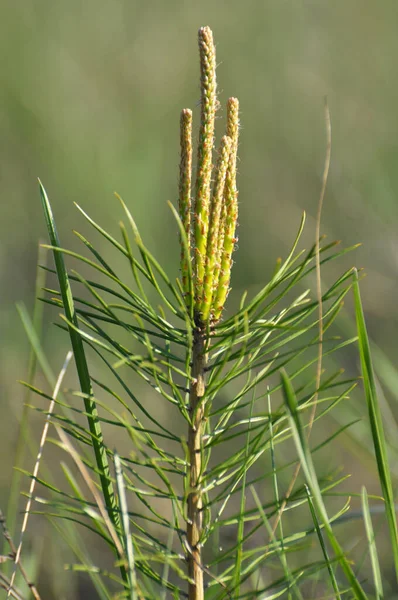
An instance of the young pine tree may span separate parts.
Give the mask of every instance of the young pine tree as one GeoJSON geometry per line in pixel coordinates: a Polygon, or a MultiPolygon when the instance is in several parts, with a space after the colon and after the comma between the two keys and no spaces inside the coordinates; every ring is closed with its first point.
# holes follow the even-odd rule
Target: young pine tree
{"type": "MultiPolygon", "coordinates": [[[[270,281],[251,299],[244,293],[238,311],[225,317],[225,303],[229,292],[238,213],[237,170],[239,103],[233,96],[227,102],[225,131],[215,152],[215,117],[218,110],[215,49],[211,30],[206,26],[199,30],[201,105],[196,161],[193,150],[193,112],[184,108],[180,120],[180,166],[178,210],[172,207],[179,230],[181,245],[181,279],[174,283],[146,247],[126,203],[119,198],[128,225],[121,223],[119,240],[77,207],[93,228],[120,256],[113,266],[85,236],[77,234],[91,257],[61,247],[50,203],[43,186],[41,192],[60,291],[51,290],[47,302],[63,309],[61,328],[69,332],[80,390],[57,399],[51,422],[62,426],[61,443],[78,467],[87,487],[65,466],[65,490],[48,478],[39,480],[47,488],[49,513],[61,518],[59,530],[70,543],[79,561],[78,569],[87,571],[100,598],[123,597],[134,599],[185,598],[192,600],[234,598],[307,598],[309,589],[338,597],[349,588],[355,598],[367,598],[349,559],[338,543],[331,523],[350,507],[347,503],[330,517],[322,495],[340,483],[329,476],[316,477],[307,431],[347,398],[356,381],[342,378],[340,370],[321,373],[319,349],[326,348],[329,356],[356,339],[342,340],[327,335],[353,282],[353,270],[347,271],[326,291],[313,298],[302,282],[323,264],[339,256],[334,243],[319,248],[319,241],[307,252],[297,250],[304,223],[304,216],[292,249],[285,261],[278,261],[270,281]],[[82,523],[113,551],[119,575],[94,568],[89,552],[79,552],[74,522],[82,523]],[[284,447],[294,440],[305,480],[296,476],[288,487],[295,460],[284,447]],[[94,273],[89,278],[66,268],[65,259],[68,255],[81,262],[94,273]],[[310,538],[319,550],[316,559],[310,561],[304,541],[310,538]],[[119,275],[122,260],[130,267],[130,278],[119,275]],[[332,556],[323,541],[328,537],[332,556]],[[162,419],[164,405],[169,418],[162,419]],[[290,489],[284,497],[280,487],[290,489]]],[[[339,432],[334,432],[320,447],[332,441],[339,432]]]]}

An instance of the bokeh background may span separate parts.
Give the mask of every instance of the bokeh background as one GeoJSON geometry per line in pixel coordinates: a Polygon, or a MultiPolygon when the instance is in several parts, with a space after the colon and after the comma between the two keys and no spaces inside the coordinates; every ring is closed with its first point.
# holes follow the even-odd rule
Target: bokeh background
{"type": "MultiPolygon", "coordinates": [[[[325,274],[325,279],[354,264],[366,270],[362,292],[371,338],[393,365],[397,363],[398,297],[398,131],[397,38],[398,5],[395,0],[244,0],[200,0],[153,0],[141,3],[135,0],[26,0],[18,2],[4,0],[0,7],[0,290],[0,507],[6,505],[23,394],[17,380],[26,377],[28,345],[14,305],[19,300],[33,306],[38,241],[46,236],[36,177],[42,179],[52,202],[63,245],[79,248],[71,230],[84,228],[82,218],[72,204],[75,200],[116,235],[121,212],[112,192],[118,191],[128,204],[150,248],[166,268],[176,272],[178,259],[176,228],[166,201],[176,201],[177,189],[179,112],[182,107],[192,107],[196,126],[199,119],[197,29],[203,24],[212,26],[217,44],[219,95],[222,107],[230,94],[239,97],[241,105],[241,135],[239,173],[240,205],[239,250],[233,276],[234,298],[267,280],[277,258],[286,255],[304,210],[308,213],[305,240],[312,244],[325,152],[324,95],[328,98],[332,122],[332,160],[322,220],[324,233],[346,246],[361,242],[362,246],[325,274]]],[[[47,310],[43,342],[55,370],[59,368],[66,350],[66,339],[48,323],[56,316],[47,310]]],[[[376,478],[366,471],[366,483],[377,490],[376,478]]],[[[219,110],[220,128],[226,111],[219,110]]],[[[393,396],[385,390],[394,412],[393,396]]],[[[350,458],[345,457],[344,466],[350,469],[350,458]]]]}

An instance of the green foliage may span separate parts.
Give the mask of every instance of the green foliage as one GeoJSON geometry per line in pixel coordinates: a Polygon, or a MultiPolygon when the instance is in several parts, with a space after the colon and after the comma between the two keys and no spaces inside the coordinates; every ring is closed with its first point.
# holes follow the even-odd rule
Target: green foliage
{"type": "MultiPolygon", "coordinates": [[[[174,282],[146,246],[126,203],[119,199],[127,224],[120,223],[120,240],[77,207],[102,244],[109,246],[109,259],[89,237],[75,232],[84,249],[82,253],[62,247],[56,229],[52,206],[43,187],[39,186],[56,269],[43,267],[57,278],[58,289],[45,288],[44,302],[62,311],[57,325],[69,336],[80,387],[57,396],[52,420],[58,437],[48,441],[78,467],[79,475],[64,461],[56,478],[44,469],[36,479],[35,512],[47,516],[77,559],[68,569],[89,574],[98,597],[105,599],[201,598],[203,590],[207,600],[266,598],[373,598],[384,598],[378,555],[366,490],[361,495],[372,574],[361,576],[337,526],[345,519],[353,518],[348,495],[337,490],[346,477],[317,471],[317,455],[357,420],[342,425],[313,445],[310,436],[313,421],[319,429],[330,415],[346,402],[357,381],[330,367],[332,358],[339,362],[339,352],[358,341],[372,435],[396,569],[398,549],[392,482],[356,272],[352,268],[341,275],[317,297],[303,287],[319,266],[324,267],[350,250],[318,241],[309,251],[299,250],[305,219],[304,215],[289,255],[277,264],[269,281],[251,297],[244,293],[238,310],[221,321],[221,309],[204,301],[205,273],[212,299],[217,299],[220,285],[211,283],[211,276],[224,277],[214,262],[206,262],[206,250],[212,242],[200,240],[202,255],[192,270],[189,209],[173,210],[182,243],[182,281],[174,282]],[[344,300],[354,286],[358,333],[341,338],[334,334],[344,300]],[[109,571],[96,565],[80,534],[85,528],[112,557],[109,571]],[[298,478],[290,493],[283,494],[295,463],[286,458],[286,449],[294,445],[304,478],[298,478]],[[325,360],[324,372],[320,373],[319,347],[325,360]],[[198,538],[193,545],[193,517],[198,538]],[[67,268],[70,258],[78,268],[67,268]]],[[[202,156],[206,190],[196,190],[211,239],[210,198],[222,200],[224,191],[210,191],[210,156],[202,156]]],[[[20,312],[37,360],[51,386],[53,377],[34,327],[22,307],[20,312]]],[[[220,205],[216,212],[231,240],[214,248],[221,265],[223,248],[229,261],[236,219],[229,222],[220,205]]],[[[52,396],[30,378],[26,386],[50,403],[52,396]]],[[[180,198],[187,202],[190,177],[180,178],[180,198]]],[[[183,135],[185,152],[182,171],[187,174],[189,144],[183,135]]],[[[224,157],[224,178],[228,183],[229,155],[224,157]]],[[[230,174],[230,192],[236,201],[236,184],[230,174]]],[[[211,113],[216,108],[212,94],[211,113]]],[[[195,237],[200,237],[195,221],[195,237]]]]}
{"type": "MultiPolygon", "coordinates": [[[[190,420],[186,394],[191,382],[192,335],[195,326],[186,307],[181,289],[173,284],[145,246],[124,202],[133,235],[132,241],[123,225],[123,246],[88,216],[88,221],[120,254],[112,267],[89,240],[77,235],[96,260],[60,247],[58,243],[52,247],[55,257],[72,256],[101,276],[88,279],[74,270],[68,275],[76,290],[73,295],[75,320],[64,316],[59,326],[80,339],[85,354],[74,354],[77,365],[101,362],[101,378],[88,372],[95,391],[73,394],[95,404],[99,426],[116,426],[130,442],[131,452],[117,454],[102,441],[105,456],[120,465],[110,483],[117,488],[116,501],[123,519],[113,520],[127,555],[122,558],[125,569],[136,575],[138,597],[155,598],[167,590],[179,598],[186,584],[185,559],[186,494],[187,442],[180,425],[190,420]],[[138,376],[170,411],[175,411],[177,428],[172,430],[165,427],[156,415],[162,411],[149,412],[138,376]],[[136,290],[117,274],[123,260],[130,265],[136,290]],[[134,546],[127,543],[129,528],[134,546]]],[[[225,530],[236,531],[236,541],[220,552],[213,552],[205,559],[209,598],[247,597],[285,590],[294,581],[293,589],[318,574],[327,582],[333,558],[293,570],[288,567],[289,557],[301,554],[304,539],[320,526],[278,538],[273,534],[265,545],[260,530],[277,514],[281,499],[263,496],[268,479],[276,483],[287,464],[266,471],[266,457],[295,436],[294,428],[280,395],[281,386],[276,377],[282,368],[289,369],[291,381],[296,381],[301,415],[309,411],[313,405],[318,332],[317,301],[310,298],[308,291],[294,295],[295,288],[315,269],[315,247],[306,253],[297,250],[304,220],[287,260],[278,265],[270,282],[252,299],[243,298],[238,312],[216,326],[208,350],[206,423],[203,452],[204,524],[201,543],[213,549],[225,530]],[[258,508],[251,508],[246,496],[247,485],[255,486],[262,500],[258,508]],[[282,576],[272,577],[275,559],[286,559],[282,576]],[[274,398],[273,409],[267,408],[266,397],[274,398]]],[[[84,495],[67,476],[68,493],[41,480],[57,496],[45,503],[53,518],[71,519],[86,526],[117,552],[90,498],[84,495]]],[[[91,412],[75,402],[70,417],[63,416],[64,403],[58,400],[55,418],[82,451],[93,478],[101,474],[101,466],[93,462],[85,450],[99,439],[80,421],[79,414],[90,420],[91,412]]],[[[335,373],[320,382],[318,421],[346,399],[354,383],[335,373]]],[[[352,272],[346,272],[323,295],[325,333],[339,314],[343,299],[352,286],[352,272]]],[[[308,504],[306,488],[299,485],[287,503],[286,513],[308,504]]],[[[356,339],[336,340],[333,336],[324,339],[325,355],[333,354],[356,339]]],[[[322,265],[340,256],[332,243],[321,248],[322,265]]],[[[65,307],[62,293],[55,292],[45,301],[57,307],[65,307]]],[[[319,483],[317,501],[336,484],[324,481],[319,483]]],[[[349,582],[355,590],[355,576],[349,571],[349,582]]],[[[322,528],[339,516],[340,511],[322,524],[322,528]]]]}

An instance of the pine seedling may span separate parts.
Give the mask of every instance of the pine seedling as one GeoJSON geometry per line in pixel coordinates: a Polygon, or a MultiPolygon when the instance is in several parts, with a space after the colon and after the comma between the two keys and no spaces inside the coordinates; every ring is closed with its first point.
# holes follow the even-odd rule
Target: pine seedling
{"type": "MultiPolygon", "coordinates": [[[[332,580],[335,589],[343,590],[347,581],[358,597],[363,598],[361,586],[332,531],[333,521],[349,508],[347,503],[334,514],[325,508],[323,495],[339,483],[327,477],[318,479],[304,431],[304,417],[317,397],[317,422],[346,400],[355,382],[341,377],[340,370],[323,376],[319,384],[315,375],[319,342],[319,305],[323,308],[323,333],[332,326],[353,283],[351,269],[342,275],[316,300],[301,286],[305,277],[315,272],[317,256],[321,266],[345,253],[332,243],[319,248],[316,243],[308,252],[297,250],[305,219],[286,259],[278,262],[270,281],[251,299],[244,295],[239,309],[227,319],[223,311],[230,287],[233,250],[235,246],[238,206],[236,175],[239,126],[239,102],[234,96],[227,101],[226,128],[213,158],[217,98],[215,49],[210,27],[199,29],[201,100],[197,163],[193,166],[193,114],[185,108],[180,115],[180,164],[178,208],[172,207],[179,228],[181,245],[181,278],[176,285],[145,245],[127,204],[119,198],[128,223],[121,223],[121,242],[78,207],[85,220],[118,255],[119,260],[112,266],[88,238],[76,234],[91,258],[61,247],[49,198],[41,187],[43,205],[51,241],[59,287],[45,301],[63,311],[60,327],[69,334],[81,388],[55,405],[52,418],[72,440],[103,498],[96,506],[68,469],[64,469],[67,492],[44,480],[39,483],[49,490],[50,497],[43,502],[52,516],[82,523],[114,552],[115,572],[96,571],[96,583],[107,600],[115,595],[104,586],[107,577],[120,588],[118,597],[145,600],[176,598],[220,600],[301,596],[301,583],[316,577],[332,590],[330,570],[338,562],[342,568],[332,580]],[[279,445],[294,439],[301,457],[316,514],[306,526],[301,519],[294,534],[280,525],[268,540],[271,523],[284,503],[263,496],[269,479],[278,490],[277,480],[290,464],[281,461],[279,445]],[[312,563],[300,560],[308,537],[317,533],[313,523],[327,531],[334,554],[312,563]],[[65,267],[68,255],[95,273],[89,279],[65,267]],[[131,271],[131,281],[118,273],[123,260],[131,271]],[[254,489],[256,501],[251,506],[245,490],[254,489]],[[100,503],[112,527],[105,528],[100,503]],[[272,453],[272,471],[267,466],[268,453],[272,453]],[[92,361],[98,359],[102,367],[92,369],[92,361]],[[278,376],[282,368],[287,372],[283,382],[278,376]],[[118,434],[107,439],[112,426],[118,434]],[[297,566],[290,564],[292,554],[297,566]]],[[[309,507],[306,489],[298,484],[284,504],[291,515],[299,507],[309,507]]],[[[323,338],[329,355],[356,341],[323,338]]],[[[93,573],[90,559],[84,561],[74,548],[79,564],[72,568],[93,573]]],[[[322,442],[321,448],[346,429],[346,425],[322,442]]],[[[48,399],[48,395],[30,384],[30,388],[48,399]]]]}
{"type": "Polygon", "coordinates": [[[194,332],[192,354],[191,386],[189,407],[191,419],[188,430],[189,468],[188,520],[187,531],[189,586],[189,599],[201,600],[203,596],[203,573],[201,548],[202,518],[202,465],[204,422],[206,412],[205,373],[209,340],[208,334],[220,318],[229,287],[232,254],[237,217],[236,163],[238,140],[239,118],[238,114],[239,104],[235,98],[229,98],[227,106],[227,134],[222,137],[215,168],[213,168],[213,151],[216,107],[217,103],[216,88],[216,58],[212,32],[207,26],[199,30],[199,45],[201,80],[201,118],[199,139],[194,222],[195,229],[194,246],[191,247],[189,190],[191,178],[190,167],[192,113],[187,109],[182,111],[181,122],[180,201],[180,216],[188,245],[190,257],[194,264],[193,285],[189,287],[186,246],[181,240],[181,261],[182,287],[187,298],[191,287],[194,291],[194,332]],[[214,171],[213,190],[210,182],[214,171]]]}

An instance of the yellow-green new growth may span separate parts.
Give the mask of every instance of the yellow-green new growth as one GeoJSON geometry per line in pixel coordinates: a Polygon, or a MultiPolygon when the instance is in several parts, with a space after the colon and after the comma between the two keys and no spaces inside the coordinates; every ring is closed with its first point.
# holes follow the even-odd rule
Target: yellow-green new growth
{"type": "Polygon", "coordinates": [[[238,209],[237,204],[236,173],[239,121],[239,104],[237,98],[229,98],[227,105],[227,131],[221,142],[212,190],[213,156],[215,117],[217,104],[216,89],[216,63],[213,36],[209,27],[204,27],[199,30],[200,67],[201,73],[201,119],[198,146],[194,208],[191,215],[192,157],[192,112],[188,109],[184,109],[181,114],[180,133],[180,151],[179,213],[188,246],[181,239],[181,265],[182,287],[187,307],[193,309],[196,325],[201,329],[209,323],[214,324],[220,319],[229,288],[238,209]],[[193,263],[192,271],[189,260],[193,263]]]}
{"type": "MultiPolygon", "coordinates": [[[[218,242],[216,262],[213,279],[212,303],[213,311],[213,317],[214,315],[214,303],[218,288],[221,267],[221,263],[222,255],[224,244],[225,225],[226,215],[226,207],[225,202],[223,202],[219,227],[218,242]]],[[[224,188],[224,195],[225,193],[225,186],[224,188]]]]}
{"type": "Polygon", "coordinates": [[[214,317],[215,321],[219,320],[229,291],[229,287],[232,263],[232,254],[236,240],[235,235],[238,213],[238,194],[236,184],[236,168],[239,130],[239,101],[235,98],[229,98],[227,105],[227,134],[231,140],[231,149],[224,191],[225,217],[223,224],[223,236],[222,236],[223,245],[221,253],[220,276],[216,292],[213,301],[214,317]]]}
{"type": "Polygon", "coordinates": [[[181,113],[180,124],[180,169],[179,192],[179,213],[187,241],[188,255],[183,242],[181,239],[181,265],[182,285],[187,306],[191,306],[189,274],[188,260],[190,260],[191,238],[191,189],[192,167],[192,111],[189,109],[183,109],[181,113]]]}
{"type": "Polygon", "coordinates": [[[199,135],[196,183],[195,214],[195,251],[194,260],[195,294],[197,299],[201,298],[203,293],[203,283],[205,271],[207,241],[209,224],[209,208],[211,192],[212,162],[212,157],[214,141],[214,129],[216,106],[216,59],[212,32],[209,27],[204,27],[199,30],[199,44],[201,79],[201,122],[199,135]]]}
{"type": "Polygon", "coordinates": [[[214,275],[219,255],[220,221],[222,212],[224,191],[232,144],[231,137],[224,136],[221,141],[220,150],[216,170],[216,175],[211,204],[210,226],[209,229],[206,256],[205,275],[203,289],[203,296],[200,308],[200,312],[203,322],[207,322],[213,307],[212,302],[214,286],[214,275]]]}

